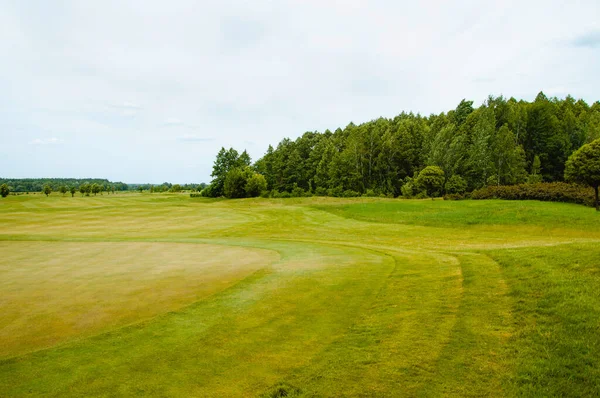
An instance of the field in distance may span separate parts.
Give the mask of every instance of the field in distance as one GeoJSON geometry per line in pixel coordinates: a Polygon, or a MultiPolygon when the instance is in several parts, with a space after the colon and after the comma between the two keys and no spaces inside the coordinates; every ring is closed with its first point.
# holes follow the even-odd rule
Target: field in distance
{"type": "Polygon", "coordinates": [[[0,202],[0,396],[119,396],[140,395],[217,397],[230,396],[461,396],[600,396],[600,215],[594,209],[568,204],[532,202],[306,198],[278,199],[213,200],[174,194],[128,194],[70,198],[55,194],[10,196],[0,202]]]}

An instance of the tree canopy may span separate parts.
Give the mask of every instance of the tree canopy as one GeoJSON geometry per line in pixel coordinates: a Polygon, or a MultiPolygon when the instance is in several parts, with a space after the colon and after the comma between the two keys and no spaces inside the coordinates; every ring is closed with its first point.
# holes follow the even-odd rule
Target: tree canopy
{"type": "Polygon", "coordinates": [[[600,138],[588,144],[584,145],[572,154],[567,160],[565,170],[565,180],[587,184],[591,186],[595,189],[595,209],[600,211],[599,197],[600,175],[600,138]]]}
{"type": "MultiPolygon", "coordinates": [[[[568,95],[565,99],[550,98],[540,92],[533,102],[509,98],[489,96],[479,107],[473,106],[473,101],[464,99],[452,110],[427,116],[404,112],[393,118],[379,118],[360,124],[349,123],[346,127],[322,132],[307,132],[295,139],[285,138],[275,146],[269,146],[264,156],[253,163],[254,170],[265,177],[268,190],[274,193],[301,191],[316,194],[342,195],[346,192],[392,196],[402,195],[402,187],[408,184],[404,191],[418,194],[415,180],[423,169],[429,166],[439,167],[443,172],[444,182],[440,191],[444,191],[448,182],[453,191],[471,191],[489,185],[505,185],[544,181],[548,182],[563,181],[566,161],[574,151],[600,137],[600,101],[589,105],[568,95]]],[[[233,168],[250,165],[248,156],[241,166],[237,150],[221,148],[213,169],[213,181],[208,190],[209,196],[223,196],[223,186],[227,172],[233,168]]]]}

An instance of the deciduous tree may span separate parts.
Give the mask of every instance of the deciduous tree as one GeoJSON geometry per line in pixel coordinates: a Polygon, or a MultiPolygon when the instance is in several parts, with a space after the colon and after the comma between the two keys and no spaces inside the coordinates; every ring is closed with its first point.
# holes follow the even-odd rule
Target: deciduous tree
{"type": "Polygon", "coordinates": [[[588,184],[594,188],[595,192],[595,206],[597,211],[600,211],[599,195],[600,177],[600,138],[588,144],[584,145],[570,156],[565,165],[565,180],[570,181],[588,184]]]}

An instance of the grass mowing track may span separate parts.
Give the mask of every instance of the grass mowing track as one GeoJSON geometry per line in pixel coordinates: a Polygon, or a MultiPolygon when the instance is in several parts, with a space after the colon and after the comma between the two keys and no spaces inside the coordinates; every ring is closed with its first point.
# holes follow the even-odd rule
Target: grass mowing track
{"type": "Polygon", "coordinates": [[[600,214],[589,208],[566,204],[527,202],[307,198],[303,199],[222,201],[191,198],[184,195],[128,194],[70,198],[54,194],[10,196],[0,202],[0,362],[0,396],[269,396],[283,390],[294,396],[599,396],[600,390],[600,214]]]}

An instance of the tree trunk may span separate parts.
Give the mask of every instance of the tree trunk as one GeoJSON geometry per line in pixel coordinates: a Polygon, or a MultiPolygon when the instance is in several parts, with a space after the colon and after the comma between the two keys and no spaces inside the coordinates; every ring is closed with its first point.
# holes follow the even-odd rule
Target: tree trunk
{"type": "Polygon", "coordinates": [[[595,190],[595,205],[596,211],[600,211],[599,194],[599,185],[596,185],[594,186],[595,190]]]}

